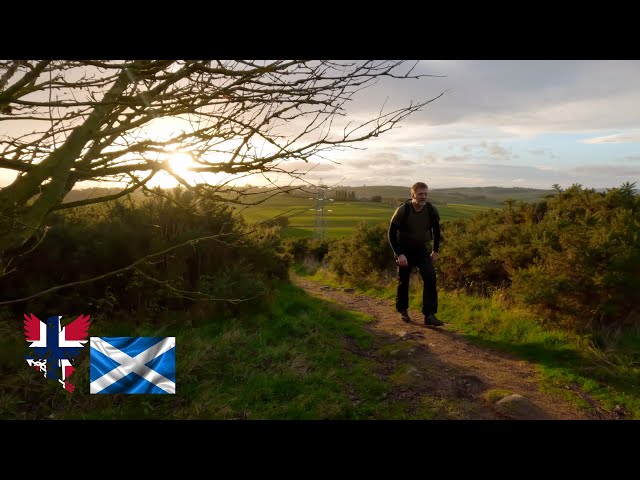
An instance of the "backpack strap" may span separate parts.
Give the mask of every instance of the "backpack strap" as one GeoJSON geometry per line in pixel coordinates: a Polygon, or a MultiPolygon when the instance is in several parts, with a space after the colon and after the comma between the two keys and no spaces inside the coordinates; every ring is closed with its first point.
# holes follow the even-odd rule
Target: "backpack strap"
{"type": "Polygon", "coordinates": [[[406,225],[410,211],[411,205],[412,200],[411,199],[404,201],[404,209],[400,225],[400,228],[402,228],[406,225]]]}
{"type": "Polygon", "coordinates": [[[426,202],[426,206],[428,210],[431,221],[431,226],[432,226],[439,222],[439,220],[436,215],[435,210],[431,202],[426,202]]]}
{"type": "MultiPolygon", "coordinates": [[[[401,219],[400,228],[403,228],[406,224],[410,211],[412,200],[413,199],[409,199],[404,202],[404,209],[403,214],[401,219]]],[[[426,205],[431,222],[432,227],[438,220],[436,217],[435,211],[433,205],[429,202],[427,202],[426,205]]]]}

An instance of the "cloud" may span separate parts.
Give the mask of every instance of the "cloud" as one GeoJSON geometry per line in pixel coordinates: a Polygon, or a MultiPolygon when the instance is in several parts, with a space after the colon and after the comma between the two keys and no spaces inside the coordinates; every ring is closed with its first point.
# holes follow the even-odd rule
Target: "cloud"
{"type": "Polygon", "coordinates": [[[381,152],[363,158],[353,159],[346,159],[341,162],[344,166],[355,167],[364,167],[375,168],[381,166],[415,164],[415,162],[407,159],[403,156],[399,154],[390,152],[381,152]]]}
{"type": "Polygon", "coordinates": [[[532,154],[532,155],[545,157],[551,159],[557,158],[557,157],[556,153],[555,155],[552,150],[548,148],[540,148],[536,149],[528,150],[528,153],[532,154]]]}
{"type": "Polygon", "coordinates": [[[279,164],[279,167],[288,172],[314,172],[333,171],[340,166],[333,163],[303,162],[305,161],[291,161],[289,162],[283,162],[279,164]]]}
{"type": "Polygon", "coordinates": [[[398,154],[390,152],[383,152],[373,155],[373,159],[377,161],[388,162],[394,162],[394,163],[400,160],[401,160],[401,156],[398,154]]]}
{"type": "Polygon", "coordinates": [[[489,186],[511,187],[515,186],[546,189],[557,183],[563,188],[578,183],[589,188],[606,188],[619,187],[623,182],[636,182],[640,174],[640,168],[620,165],[602,165],[580,166],[569,169],[556,165],[552,166],[546,165],[537,166],[529,165],[462,162],[448,164],[440,162],[426,164],[422,166],[393,167],[374,170],[348,167],[337,171],[305,178],[310,181],[322,178],[327,185],[342,180],[343,185],[359,186],[364,185],[404,185],[408,187],[419,180],[424,181],[433,189],[458,187],[489,186]]]}
{"type": "Polygon", "coordinates": [[[471,155],[451,155],[453,156],[448,156],[443,159],[444,162],[455,162],[453,163],[460,162],[468,161],[471,159],[471,155]]]}
{"type": "MultiPolygon", "coordinates": [[[[460,159],[472,158],[472,153],[476,156],[487,156],[504,160],[512,158],[511,152],[497,142],[488,142],[484,140],[478,143],[465,144],[460,147],[464,155],[457,158],[460,159]]],[[[447,148],[450,150],[456,150],[456,145],[451,145],[447,148]]]]}
{"type": "Polygon", "coordinates": [[[635,168],[621,165],[585,165],[572,168],[570,172],[581,174],[597,176],[605,175],[609,177],[640,176],[640,167],[635,168]]]}
{"type": "Polygon", "coordinates": [[[421,159],[423,164],[428,164],[435,163],[438,161],[439,157],[433,153],[427,153],[421,159]]]}
{"type": "Polygon", "coordinates": [[[629,132],[631,133],[616,134],[597,137],[592,138],[588,139],[582,141],[582,143],[591,144],[619,143],[627,143],[640,142],[640,132],[629,132]]]}
{"type": "Polygon", "coordinates": [[[457,154],[440,157],[432,153],[432,158],[444,163],[451,162],[455,163],[464,162],[473,162],[478,160],[483,161],[504,161],[516,158],[511,151],[507,149],[497,142],[491,142],[481,141],[483,142],[460,145],[448,145],[445,149],[451,151],[462,150],[462,154],[457,154]]]}
{"type": "Polygon", "coordinates": [[[640,74],[640,61],[591,60],[553,61],[541,60],[507,61],[464,60],[459,61],[421,61],[413,73],[445,75],[445,78],[425,78],[418,80],[388,79],[365,91],[354,104],[354,112],[364,115],[379,111],[381,100],[387,98],[387,108],[396,108],[413,100],[430,98],[446,90],[444,95],[404,121],[403,126],[421,124],[433,127],[449,127],[462,124],[470,126],[499,129],[505,134],[528,136],[546,133],[594,131],[600,129],[637,129],[637,120],[640,116],[640,90],[636,84],[640,74]]]}
{"type": "Polygon", "coordinates": [[[509,151],[497,143],[494,143],[487,147],[489,152],[492,156],[500,157],[502,158],[507,159],[511,156],[509,151]]]}

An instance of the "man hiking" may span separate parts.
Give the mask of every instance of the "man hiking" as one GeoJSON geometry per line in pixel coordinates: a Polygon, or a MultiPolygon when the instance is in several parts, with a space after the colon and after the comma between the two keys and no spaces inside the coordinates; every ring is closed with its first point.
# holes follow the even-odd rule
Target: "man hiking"
{"type": "Polygon", "coordinates": [[[409,280],[413,267],[417,267],[424,283],[423,291],[422,310],[424,317],[424,324],[430,326],[442,326],[443,322],[436,317],[437,309],[437,300],[436,277],[434,263],[437,259],[441,239],[440,232],[440,220],[436,207],[427,201],[428,187],[424,182],[417,182],[411,188],[411,199],[407,201],[396,210],[389,225],[388,238],[398,266],[398,280],[396,300],[396,310],[400,313],[402,321],[411,322],[408,312],[409,280]],[[433,248],[429,247],[433,239],[433,248]]]}

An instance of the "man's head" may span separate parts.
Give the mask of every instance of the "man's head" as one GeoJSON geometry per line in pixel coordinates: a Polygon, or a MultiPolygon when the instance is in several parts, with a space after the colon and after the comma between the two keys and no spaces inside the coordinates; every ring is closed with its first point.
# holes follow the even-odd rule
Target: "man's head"
{"type": "Polygon", "coordinates": [[[413,202],[423,207],[426,204],[427,200],[428,191],[428,187],[425,183],[421,182],[416,182],[411,188],[411,197],[413,202]]]}

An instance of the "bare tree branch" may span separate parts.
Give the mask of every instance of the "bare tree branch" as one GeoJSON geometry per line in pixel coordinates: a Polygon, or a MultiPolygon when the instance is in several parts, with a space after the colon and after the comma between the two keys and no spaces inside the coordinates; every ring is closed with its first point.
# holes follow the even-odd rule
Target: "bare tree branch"
{"type": "Polygon", "coordinates": [[[59,204],[53,207],[51,211],[73,208],[97,203],[101,203],[118,199],[132,193],[150,180],[158,171],[151,171],[153,172],[140,182],[136,181],[131,187],[126,188],[115,194],[81,200],[59,204]]]}
{"type": "Polygon", "coordinates": [[[417,102],[359,123],[344,124],[348,105],[358,94],[383,78],[418,79],[425,76],[412,73],[415,65],[400,61],[318,61],[298,60],[252,61],[152,60],[110,61],[46,60],[42,61],[0,61],[0,119],[11,133],[0,136],[0,169],[19,173],[12,184],[0,188],[0,271],[5,271],[7,256],[24,247],[46,224],[51,212],[116,199],[145,186],[157,173],[164,172],[184,186],[222,201],[241,203],[248,199],[235,187],[202,184],[193,185],[190,180],[171,168],[169,160],[174,151],[188,153],[194,159],[191,171],[202,175],[225,174],[237,179],[244,175],[274,173],[300,178],[303,173],[284,169],[286,162],[319,158],[336,149],[349,148],[388,131],[438,97],[417,102]],[[80,182],[120,182],[122,176],[130,179],[121,193],[63,204],[65,196],[80,182]]]}

